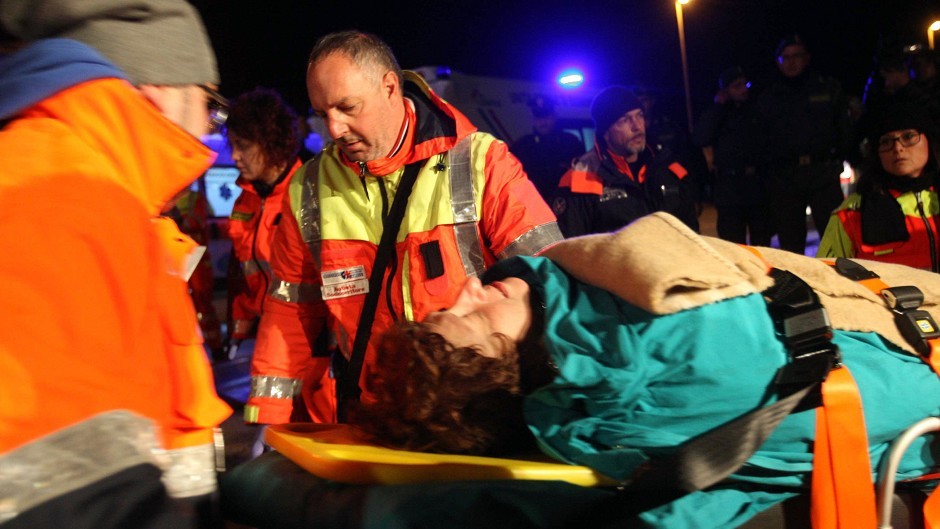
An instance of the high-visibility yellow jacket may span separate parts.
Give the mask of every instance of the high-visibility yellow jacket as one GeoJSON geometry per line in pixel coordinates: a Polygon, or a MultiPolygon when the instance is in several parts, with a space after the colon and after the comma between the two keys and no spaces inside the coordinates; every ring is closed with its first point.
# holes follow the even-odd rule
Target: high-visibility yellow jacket
{"type": "MultiPolygon", "coordinates": [[[[251,422],[277,423],[289,420],[292,397],[302,393],[309,415],[318,422],[336,421],[335,383],[330,368],[330,352],[350,356],[377,248],[383,229],[382,219],[393,201],[406,164],[423,160],[399,233],[376,313],[372,336],[377,338],[396,318],[420,319],[429,312],[450,306],[467,277],[478,274],[498,259],[537,253],[561,239],[555,218],[504,143],[476,129],[460,112],[434,94],[419,76],[405,72],[405,96],[412,122],[404,139],[403,155],[361,165],[346,160],[334,143],[302,167],[291,180],[284,215],[272,244],[272,268],[274,279],[259,329],[252,372],[251,402],[246,407],[246,419],[251,422]],[[329,314],[330,344],[315,344],[329,314]]],[[[361,380],[367,381],[374,347],[367,348],[361,380]]]]}
{"type": "Polygon", "coordinates": [[[895,263],[933,271],[940,271],[940,225],[937,220],[940,215],[940,199],[934,189],[925,190],[900,192],[891,189],[891,194],[897,201],[904,216],[904,222],[908,235],[907,239],[883,242],[875,244],[864,241],[862,234],[862,208],[863,194],[852,193],[833,213],[821,239],[817,257],[853,257],[877,261],[895,263]]]}

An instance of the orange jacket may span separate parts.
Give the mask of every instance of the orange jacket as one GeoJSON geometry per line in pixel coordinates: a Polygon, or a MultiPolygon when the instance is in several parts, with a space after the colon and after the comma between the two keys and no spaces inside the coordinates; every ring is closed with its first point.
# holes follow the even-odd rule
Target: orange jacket
{"type": "Polygon", "coordinates": [[[940,197],[934,189],[902,192],[893,190],[889,191],[900,205],[908,235],[907,239],[868,244],[863,240],[862,219],[862,194],[852,193],[833,213],[820,241],[817,257],[853,257],[876,261],[895,263],[937,272],[940,268],[940,197]]]}
{"type": "MultiPolygon", "coordinates": [[[[411,133],[403,139],[406,151],[390,159],[358,167],[344,159],[334,144],[295,173],[289,186],[285,214],[274,236],[271,265],[274,278],[259,330],[252,372],[252,395],[265,405],[246,406],[247,421],[273,423],[289,420],[291,400],[301,388],[308,412],[315,422],[336,421],[335,383],[330,370],[330,353],[350,355],[377,246],[382,233],[382,213],[393,200],[406,163],[423,161],[397,240],[395,255],[376,312],[372,338],[380,336],[397,318],[420,319],[429,312],[449,306],[470,274],[477,274],[499,259],[521,254],[534,254],[562,239],[555,218],[504,143],[476,130],[464,116],[430,91],[421,78],[406,72],[405,95],[414,104],[411,133]],[[329,315],[330,343],[315,343],[329,315]]],[[[371,344],[364,359],[363,381],[370,369],[375,348],[371,344]]]]}
{"type": "Polygon", "coordinates": [[[261,196],[251,182],[239,178],[236,182],[242,190],[233,207],[228,224],[228,232],[233,245],[233,253],[236,262],[230,263],[228,284],[231,301],[230,317],[233,338],[245,339],[261,314],[264,298],[271,280],[270,261],[270,242],[275,227],[280,221],[284,196],[290,177],[301,165],[298,159],[289,170],[287,176],[271,188],[270,193],[261,196]]]}
{"type": "Polygon", "coordinates": [[[213,301],[214,293],[214,274],[211,255],[209,250],[210,228],[208,221],[213,212],[211,206],[203,193],[190,189],[182,194],[176,201],[173,208],[165,214],[174,220],[181,231],[206,249],[188,281],[189,290],[196,310],[198,319],[206,345],[214,350],[222,346],[220,323],[213,301]]]}
{"type": "Polygon", "coordinates": [[[195,243],[180,233],[171,219],[157,217],[167,200],[201,174],[214,159],[209,149],[166,119],[124,80],[100,79],[76,84],[21,111],[0,132],[0,218],[7,257],[0,262],[0,373],[0,452],[5,452],[54,431],[110,410],[125,409],[150,418],[160,427],[163,446],[172,450],[206,445],[212,441],[212,432],[232,411],[217,395],[183,274],[183,256],[195,243]]]}

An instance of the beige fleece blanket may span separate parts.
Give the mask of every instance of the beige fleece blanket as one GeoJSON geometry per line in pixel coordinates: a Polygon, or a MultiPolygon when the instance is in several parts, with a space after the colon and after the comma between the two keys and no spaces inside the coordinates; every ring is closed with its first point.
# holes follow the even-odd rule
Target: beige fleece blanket
{"type": "MultiPolygon", "coordinates": [[[[763,291],[773,284],[767,272],[772,267],[790,271],[808,283],[818,294],[829,315],[833,328],[877,333],[912,354],[914,350],[901,336],[884,301],[861,284],[843,277],[821,260],[771,248],[760,247],[751,249],[715,238],[698,235],[673,216],[665,213],[655,213],[638,220],[616,232],[567,239],[542,253],[581,281],[609,290],[634,305],[656,314],[667,314],[734,297],[763,291]]],[[[940,320],[940,275],[904,266],[857,260],[861,264],[878,274],[888,286],[915,285],[925,293],[924,307],[936,320],[940,320]]]]}

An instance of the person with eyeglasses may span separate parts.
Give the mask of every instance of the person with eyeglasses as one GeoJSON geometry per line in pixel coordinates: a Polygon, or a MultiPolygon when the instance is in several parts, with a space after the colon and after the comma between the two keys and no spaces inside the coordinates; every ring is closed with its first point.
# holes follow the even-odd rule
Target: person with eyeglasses
{"type": "Polygon", "coordinates": [[[5,257],[0,265],[0,370],[0,520],[4,528],[181,528],[222,526],[217,501],[217,468],[224,455],[218,427],[233,411],[217,394],[186,280],[200,255],[197,244],[160,212],[211,165],[215,155],[199,138],[221,122],[224,101],[206,92],[219,83],[215,57],[198,12],[184,0],[0,0],[0,220],[5,257]]]}
{"type": "MultiPolygon", "coordinates": [[[[217,361],[228,358],[223,341],[221,321],[215,307],[213,258],[208,247],[211,234],[209,219],[213,214],[212,207],[204,192],[189,186],[167,204],[161,214],[173,219],[181,231],[205,249],[188,280],[189,291],[194,305],[207,352],[217,361]]],[[[197,85],[205,93],[207,112],[206,126],[208,134],[218,132],[226,122],[229,112],[227,99],[209,85],[197,85]]]]}
{"type": "Polygon", "coordinates": [[[940,241],[940,199],[937,192],[937,176],[940,169],[936,123],[931,120],[922,106],[912,102],[899,102],[882,108],[875,114],[869,116],[865,159],[857,188],[834,212],[822,237],[817,257],[853,257],[902,264],[936,272],[940,271],[938,248],[940,241]]]}

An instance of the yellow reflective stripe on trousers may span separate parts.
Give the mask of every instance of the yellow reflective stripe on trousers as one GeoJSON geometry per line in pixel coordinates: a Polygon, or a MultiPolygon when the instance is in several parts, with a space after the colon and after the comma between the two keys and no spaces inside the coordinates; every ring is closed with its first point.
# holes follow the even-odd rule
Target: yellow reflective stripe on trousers
{"type": "Polygon", "coordinates": [[[21,513],[45,502],[86,486],[131,467],[143,464],[159,465],[153,454],[157,446],[155,427],[150,420],[127,411],[115,411],[94,416],[82,422],[40,438],[0,456],[0,523],[13,519],[21,513]]]}
{"type": "Polygon", "coordinates": [[[260,375],[262,376],[252,376],[249,398],[266,398],[291,399],[300,393],[302,384],[300,379],[285,377],[260,375]]]}

